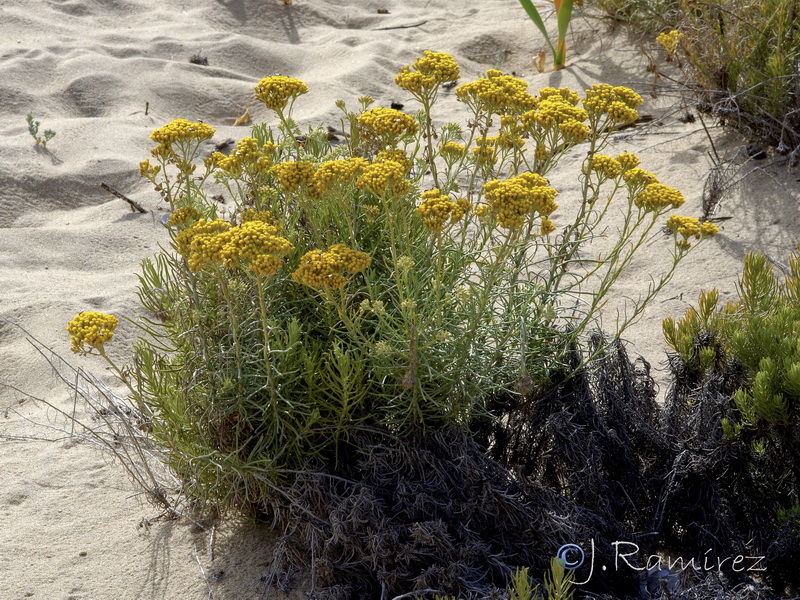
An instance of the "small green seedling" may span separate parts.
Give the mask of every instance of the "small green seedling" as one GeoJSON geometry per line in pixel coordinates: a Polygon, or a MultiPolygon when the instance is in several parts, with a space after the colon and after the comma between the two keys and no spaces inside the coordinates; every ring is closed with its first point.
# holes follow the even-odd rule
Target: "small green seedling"
{"type": "Polygon", "coordinates": [[[56,134],[56,132],[52,130],[45,130],[42,137],[39,136],[39,130],[40,122],[33,119],[32,115],[28,114],[26,119],[28,124],[28,131],[35,140],[37,145],[41,144],[44,147],[56,134]]]}

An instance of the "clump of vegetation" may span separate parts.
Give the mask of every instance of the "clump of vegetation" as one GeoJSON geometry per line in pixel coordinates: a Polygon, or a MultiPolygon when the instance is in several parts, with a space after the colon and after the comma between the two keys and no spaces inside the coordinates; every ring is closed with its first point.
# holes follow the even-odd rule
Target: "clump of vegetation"
{"type": "Polygon", "coordinates": [[[653,34],[660,32],[659,41],[664,45],[670,60],[674,59],[686,74],[689,87],[698,100],[700,110],[712,113],[722,121],[747,135],[772,145],[780,154],[790,154],[793,164],[800,162],[800,106],[796,63],[800,50],[800,22],[797,3],[793,0],[761,0],[743,3],[736,0],[716,0],[705,2],[695,2],[691,0],[595,0],[593,4],[615,18],[630,22],[635,28],[653,34]]]}
{"type": "Polygon", "coordinates": [[[26,118],[29,133],[34,139],[37,145],[41,144],[44,147],[56,135],[55,131],[49,129],[44,131],[42,136],[39,135],[39,128],[41,124],[40,121],[36,121],[30,113],[26,118]]]}
{"type": "MultiPolygon", "coordinates": [[[[284,76],[266,77],[256,86],[256,97],[277,115],[277,130],[260,124],[229,153],[202,157],[204,142],[215,135],[210,125],[178,119],[152,132],[155,147],[139,169],[170,207],[170,246],[143,263],[139,298],[153,318],[143,323],[132,369],[115,369],[127,383],[144,427],[194,503],[274,518],[287,529],[282,554],[289,565],[308,564],[335,598],[421,589],[475,594],[503,588],[513,569],[522,565],[544,572],[557,548],[577,535],[613,540],[629,531],[632,497],[652,503],[651,470],[669,458],[657,440],[653,386],[646,373],[635,375],[617,338],[668,280],[687,253],[718,230],[712,224],[674,215],[665,222],[674,233],[673,260],[609,339],[588,335],[608,294],[648,235],[684,198],[641,166],[635,154],[604,155],[612,131],[638,119],[639,95],[627,88],[597,83],[582,96],[566,88],[528,92],[526,82],[496,70],[455,90],[466,111],[465,124],[436,125],[434,107],[443,84],[459,77],[459,68],[450,55],[428,51],[396,76],[396,83],[416,98],[422,110],[412,116],[362,99],[356,113],[339,103],[349,130],[346,143],[333,145],[321,128],[303,133],[292,118],[292,105],[309,90],[302,81],[284,76]],[[581,195],[573,213],[562,215],[546,175],[575,147],[587,155],[578,174],[581,195]],[[610,250],[592,259],[584,249],[604,231],[611,212],[622,218],[610,250]],[[652,448],[643,476],[636,441],[652,448]],[[596,464],[595,476],[585,477],[580,463],[596,464]],[[564,507],[570,518],[552,519],[553,507],[564,507]],[[221,187],[230,200],[224,206],[212,197],[221,187]],[[629,495],[593,503],[621,488],[629,495]]],[[[104,355],[117,321],[107,315],[85,312],[69,325],[75,348],[104,355]]],[[[554,572],[547,586],[568,597],[566,574],[554,572]]]]}
{"type": "Polygon", "coordinates": [[[671,397],[672,429],[688,450],[681,464],[676,464],[668,513],[676,520],[669,536],[674,544],[709,546],[721,554],[743,548],[763,556],[767,577],[778,589],[800,583],[796,570],[788,567],[800,551],[800,390],[800,263],[796,254],[791,257],[785,277],[778,277],[766,257],[760,254],[747,255],[739,285],[739,299],[720,306],[716,289],[701,293],[697,308],[691,308],[683,318],[664,320],[664,335],[676,354],[673,360],[677,378],[671,397]],[[687,528],[679,525],[689,517],[694,526],[687,528]],[[706,510],[712,498],[717,511],[706,510]]]}

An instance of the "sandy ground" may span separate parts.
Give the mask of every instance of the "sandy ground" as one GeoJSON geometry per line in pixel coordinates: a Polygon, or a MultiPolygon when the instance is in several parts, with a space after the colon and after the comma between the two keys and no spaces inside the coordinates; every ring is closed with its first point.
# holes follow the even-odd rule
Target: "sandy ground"
{"type": "MultiPolygon", "coordinates": [[[[614,150],[635,150],[662,181],[680,188],[688,199],[682,213],[700,217],[702,189],[711,164],[709,142],[699,122],[685,123],[679,97],[657,87],[670,82],[648,70],[649,59],[636,41],[596,20],[575,15],[567,70],[537,73],[530,60],[544,46],[538,33],[513,0],[297,0],[289,7],[278,0],[8,0],[0,5],[0,181],[0,385],[0,599],[260,598],[274,538],[263,528],[224,520],[212,535],[182,521],[156,522],[145,528],[142,521],[157,516],[109,455],[69,435],[53,410],[29,397],[40,397],[65,410],[71,410],[70,393],[27,340],[28,334],[113,387],[113,379],[101,362],[71,356],[65,326],[81,310],[98,310],[134,319],[141,314],[134,294],[139,261],[169,239],[159,219],[166,209],[146,182],[138,177],[138,162],[148,156],[151,130],[179,117],[205,121],[218,129],[215,141],[246,136],[248,129],[231,126],[248,106],[256,123],[272,117],[252,99],[252,86],[263,76],[280,73],[304,79],[312,91],[297,102],[294,115],[303,123],[338,124],[336,98],[355,106],[357,97],[370,93],[380,105],[410,101],[392,82],[394,74],[425,48],[452,53],[461,64],[463,81],[497,65],[530,81],[531,89],[565,85],[581,90],[598,81],[634,87],[648,100],[640,112],[654,115],[654,121],[615,137],[614,150]],[[35,146],[24,120],[28,112],[58,134],[45,148],[35,146]],[[104,182],[143,205],[149,213],[131,213],[127,204],[99,189],[104,182]],[[207,56],[208,66],[189,63],[193,55],[207,56]]],[[[779,162],[768,160],[745,164],[740,172],[748,175],[717,210],[722,233],[689,257],[640,321],[625,334],[631,351],[646,356],[663,387],[665,346],[659,329],[662,317],[681,315],[702,289],[717,285],[724,300],[733,297],[743,254],[757,249],[783,261],[799,241],[796,173],[779,162]]],[[[667,265],[666,236],[658,231],[648,240],[606,309],[603,323],[612,328],[617,314],[667,265]]],[[[565,212],[576,189],[576,155],[552,178],[565,212]]],[[[719,153],[731,157],[748,141],[710,125],[719,153]]],[[[125,363],[135,328],[124,322],[110,351],[125,363]]],[[[440,106],[442,120],[459,119],[460,109],[454,97],[445,97],[440,106]]],[[[658,49],[649,47],[660,68],[669,69],[658,49]]]]}

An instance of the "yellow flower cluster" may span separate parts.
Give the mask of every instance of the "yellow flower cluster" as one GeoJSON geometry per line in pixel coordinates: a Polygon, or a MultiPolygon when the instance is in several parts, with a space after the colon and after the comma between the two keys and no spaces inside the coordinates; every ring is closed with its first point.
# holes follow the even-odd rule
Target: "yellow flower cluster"
{"type": "Polygon", "coordinates": [[[701,223],[697,218],[675,215],[671,215],[667,222],[667,226],[672,232],[682,235],[686,240],[690,237],[695,237],[699,239],[715,236],[719,231],[718,227],[712,223],[705,221],[701,223]]]}
{"type": "Polygon", "coordinates": [[[489,213],[496,219],[499,225],[505,228],[517,228],[524,224],[525,216],[534,211],[544,216],[550,215],[558,206],[553,200],[557,194],[556,190],[548,186],[548,181],[540,175],[530,172],[526,172],[504,181],[494,180],[487,182],[483,187],[484,194],[488,202],[488,209],[481,209],[481,214],[489,213]]]}
{"type": "Polygon", "coordinates": [[[675,30],[668,32],[662,32],[656,37],[656,41],[663,46],[668,54],[673,55],[676,49],[679,41],[683,36],[682,32],[675,30]]]}
{"type": "Polygon", "coordinates": [[[302,161],[286,161],[279,163],[272,168],[272,172],[277,176],[279,183],[285,193],[293,193],[301,184],[308,185],[312,183],[315,170],[313,162],[301,160],[302,161]]]}
{"type": "Polygon", "coordinates": [[[460,72],[459,66],[450,54],[425,50],[422,57],[418,57],[412,65],[404,67],[395,78],[395,82],[399,87],[417,95],[421,95],[425,92],[432,90],[442,83],[458,79],[460,72]]]}
{"type": "Polygon", "coordinates": [[[243,223],[219,235],[221,246],[219,255],[226,267],[234,267],[238,261],[246,262],[250,269],[259,274],[273,276],[282,265],[282,256],[295,249],[288,240],[278,235],[278,228],[261,220],[252,220],[243,223]]]}
{"type": "Polygon", "coordinates": [[[147,159],[139,164],[140,172],[140,176],[145,178],[152,179],[159,173],[161,169],[161,165],[152,165],[148,159],[147,159]]]}
{"type": "Polygon", "coordinates": [[[265,210],[257,211],[253,209],[246,209],[239,216],[240,223],[245,223],[251,221],[261,221],[270,225],[277,225],[277,220],[269,210],[265,210]]]}
{"type": "Polygon", "coordinates": [[[276,146],[269,142],[260,146],[257,140],[251,137],[246,137],[239,141],[234,151],[228,156],[218,151],[212,154],[213,164],[229,174],[235,176],[241,175],[243,170],[253,174],[265,172],[272,166],[273,156],[276,146]]]}
{"type": "Polygon", "coordinates": [[[163,146],[168,147],[177,142],[185,142],[191,140],[196,140],[200,141],[212,138],[215,132],[214,128],[202,122],[191,122],[185,119],[177,119],[153,131],[150,136],[150,139],[163,146]]]}
{"type": "Polygon", "coordinates": [[[476,164],[481,165],[486,165],[495,164],[498,159],[495,149],[495,144],[497,140],[497,136],[491,136],[493,137],[479,138],[476,145],[472,150],[476,164]]]}
{"type": "Polygon", "coordinates": [[[618,160],[609,156],[600,154],[595,154],[590,161],[590,168],[595,171],[600,173],[609,179],[614,179],[620,175],[622,171],[622,165],[618,160]]]}
{"type": "Polygon", "coordinates": [[[557,88],[546,87],[539,90],[539,101],[554,97],[558,97],[563,100],[575,106],[580,102],[580,97],[576,92],[566,87],[557,88]]]}
{"type": "Polygon", "coordinates": [[[321,197],[326,191],[337,185],[347,184],[355,179],[364,169],[369,164],[365,159],[358,157],[353,158],[334,160],[323,162],[317,169],[313,175],[311,182],[310,190],[312,197],[317,198],[321,197]]]}
{"type": "Polygon", "coordinates": [[[487,77],[463,84],[456,89],[456,97],[467,104],[475,110],[484,111],[491,113],[502,113],[519,112],[534,109],[537,103],[537,99],[527,92],[528,83],[523,80],[509,75],[504,75],[501,71],[492,69],[487,71],[487,77]]]}
{"type": "Polygon", "coordinates": [[[440,153],[446,162],[453,163],[464,155],[466,149],[463,145],[453,141],[449,141],[440,147],[440,153]]]}
{"type": "Polygon", "coordinates": [[[628,88],[620,86],[613,86],[606,84],[594,84],[591,90],[586,90],[586,97],[583,102],[584,109],[591,115],[598,116],[607,113],[610,119],[616,123],[630,123],[638,120],[638,113],[635,109],[642,104],[643,100],[640,95],[628,88]]]}
{"type": "Polygon", "coordinates": [[[382,107],[378,107],[367,110],[357,117],[358,123],[377,136],[384,136],[398,138],[407,135],[414,135],[418,129],[417,121],[412,117],[398,110],[382,107]]]}
{"type": "Polygon", "coordinates": [[[200,218],[201,214],[198,209],[191,205],[187,205],[180,208],[171,213],[167,221],[167,225],[174,227],[185,226],[192,223],[200,218]]]}
{"type": "Polygon", "coordinates": [[[372,192],[376,195],[381,196],[386,192],[390,192],[399,195],[407,193],[410,188],[410,182],[405,179],[406,171],[404,165],[398,162],[390,160],[373,163],[364,168],[363,172],[357,181],[357,185],[360,189],[372,192]]]}
{"type": "Polygon", "coordinates": [[[300,284],[323,289],[340,289],[344,287],[347,281],[343,273],[355,274],[368,267],[371,262],[371,257],[366,253],[352,249],[342,244],[336,244],[324,252],[320,250],[313,250],[306,253],[301,259],[299,268],[292,274],[292,278],[300,284]]]}
{"type": "Polygon", "coordinates": [[[175,239],[177,250],[187,261],[191,271],[195,272],[201,269],[210,262],[217,262],[221,260],[220,252],[224,244],[220,234],[229,230],[232,225],[221,219],[210,221],[199,219],[190,227],[179,232],[175,239]]]}
{"type": "Polygon", "coordinates": [[[394,149],[390,150],[384,150],[378,153],[373,162],[376,163],[381,163],[389,161],[398,163],[402,166],[406,174],[410,172],[413,166],[405,151],[398,149],[394,149]]]}
{"type": "Polygon", "coordinates": [[[70,336],[72,352],[85,354],[93,347],[102,351],[104,344],[112,340],[115,329],[118,325],[118,319],[111,315],[93,311],[80,313],[71,320],[66,328],[70,336]]]}
{"type": "Polygon", "coordinates": [[[658,211],[669,206],[673,208],[677,208],[683,204],[685,200],[682,194],[679,190],[663,184],[657,183],[651,183],[646,186],[643,191],[639,192],[634,198],[634,202],[636,206],[645,210],[658,211]]]}
{"type": "Polygon", "coordinates": [[[523,124],[527,127],[531,127],[534,123],[544,127],[548,127],[574,121],[580,123],[584,121],[588,118],[587,112],[563,98],[560,94],[556,94],[547,97],[539,101],[536,109],[522,114],[520,118],[523,124]]]}
{"type": "MultiPolygon", "coordinates": [[[[200,219],[191,227],[180,232],[176,237],[176,245],[178,250],[187,260],[190,270],[195,272],[212,262],[219,263],[229,268],[235,267],[240,261],[248,264],[249,268],[255,272],[264,275],[274,275],[282,264],[281,257],[291,251],[293,247],[287,239],[279,236],[277,226],[262,219],[267,215],[260,214],[261,218],[246,220],[236,227],[221,219],[208,222],[204,219],[200,219]]],[[[254,212],[250,216],[260,215],[254,212]]],[[[271,215],[265,211],[271,220],[271,215]]]]}
{"type": "Polygon", "coordinates": [[[263,78],[255,87],[255,97],[266,105],[270,110],[280,111],[287,105],[288,101],[308,92],[308,86],[301,80],[280,75],[263,78]]]}
{"type": "Polygon", "coordinates": [[[542,216],[541,223],[540,232],[542,236],[547,235],[555,231],[556,227],[554,223],[546,216],[542,216]]]}
{"type": "Polygon", "coordinates": [[[644,186],[656,183],[658,183],[657,177],[652,173],[644,169],[636,167],[626,170],[623,175],[623,178],[627,185],[631,187],[635,187],[644,186]]]}
{"type": "Polygon", "coordinates": [[[624,172],[625,171],[635,168],[640,164],[640,160],[636,154],[628,152],[623,152],[616,157],[616,159],[620,164],[624,172]]]}
{"type": "Polygon", "coordinates": [[[415,209],[422,219],[425,227],[432,231],[442,231],[446,222],[449,220],[452,224],[462,219],[468,213],[471,208],[471,204],[464,198],[460,198],[455,201],[451,200],[450,197],[444,194],[437,188],[427,191],[422,194],[422,203],[415,209]]]}

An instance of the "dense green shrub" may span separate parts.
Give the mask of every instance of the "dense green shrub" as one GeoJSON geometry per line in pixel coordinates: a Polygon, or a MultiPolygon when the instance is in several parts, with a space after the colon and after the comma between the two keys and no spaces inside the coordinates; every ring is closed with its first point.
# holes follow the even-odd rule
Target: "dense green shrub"
{"type": "Polygon", "coordinates": [[[800,347],[800,269],[797,254],[791,257],[785,277],[777,277],[765,255],[748,254],[739,285],[739,300],[720,306],[717,290],[702,293],[696,309],[692,307],[682,319],[665,319],[663,333],[676,354],[673,361],[676,376],[669,407],[671,431],[685,453],[675,464],[668,490],[665,536],[674,545],[709,546],[720,554],[746,547],[751,553],[766,556],[767,580],[781,590],[784,584],[800,585],[797,570],[790,565],[800,550],[800,347]]]}

